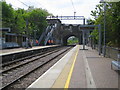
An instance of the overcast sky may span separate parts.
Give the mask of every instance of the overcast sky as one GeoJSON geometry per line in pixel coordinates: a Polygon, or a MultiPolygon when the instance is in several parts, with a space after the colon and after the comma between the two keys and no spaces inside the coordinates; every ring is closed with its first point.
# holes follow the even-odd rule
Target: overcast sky
{"type": "MultiPolygon", "coordinates": [[[[51,13],[55,16],[59,15],[57,16],[59,16],[63,15],[61,16],[73,16],[74,14],[74,12],[76,12],[76,16],[84,16],[86,18],[92,18],[90,14],[92,9],[93,10],[94,10],[96,5],[100,3],[98,2],[101,0],[7,0],[5,1],[9,4],[13,4],[11,5],[15,8],[19,8],[17,7],[26,9],[29,8],[20,2],[22,2],[29,6],[34,6],[34,7],[46,9],[47,11],[51,13]],[[72,3],[73,1],[73,5],[72,3]]],[[[81,21],[77,21],[73,20],[75,21],[65,21],[62,23],[74,23],[72,24],[82,23],[81,21]]]]}

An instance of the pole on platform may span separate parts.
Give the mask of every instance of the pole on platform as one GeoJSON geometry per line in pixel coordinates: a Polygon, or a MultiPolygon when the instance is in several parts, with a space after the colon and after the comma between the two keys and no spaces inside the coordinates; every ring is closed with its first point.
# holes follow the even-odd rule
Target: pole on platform
{"type": "Polygon", "coordinates": [[[105,58],[106,52],[106,1],[104,0],[100,0],[100,3],[104,3],[104,40],[103,45],[104,43],[103,51],[103,55],[105,58]]]}
{"type": "Polygon", "coordinates": [[[106,15],[105,17],[106,11],[106,3],[104,3],[104,49],[103,49],[104,51],[103,56],[104,54],[104,58],[106,54],[106,15]]]}
{"type": "Polygon", "coordinates": [[[99,35],[99,40],[98,45],[99,43],[98,47],[99,51],[99,55],[101,55],[101,38],[102,40],[101,31],[101,25],[99,23],[98,27],[99,35]]]}
{"type": "Polygon", "coordinates": [[[82,31],[83,35],[83,50],[85,50],[85,31],[84,30],[82,31]]]}
{"type": "MultiPolygon", "coordinates": [[[[86,31],[82,30],[83,34],[83,50],[85,50],[85,32],[86,31]]],[[[85,17],[83,20],[83,25],[85,25],[85,17]]]]}

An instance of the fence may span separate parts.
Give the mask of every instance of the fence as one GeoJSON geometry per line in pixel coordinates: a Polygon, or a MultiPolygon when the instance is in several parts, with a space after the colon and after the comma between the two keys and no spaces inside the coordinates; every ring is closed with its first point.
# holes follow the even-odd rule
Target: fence
{"type": "Polygon", "coordinates": [[[107,45],[106,50],[106,57],[112,58],[113,59],[118,60],[118,56],[120,53],[120,49],[115,48],[111,47],[108,47],[107,45]]]}
{"type": "MultiPolygon", "coordinates": [[[[115,60],[118,60],[118,56],[120,55],[120,49],[112,47],[106,46],[106,53],[105,57],[111,58],[115,60]]],[[[93,49],[96,49],[98,52],[98,45],[94,45],[93,49]]],[[[103,46],[101,49],[101,53],[103,53],[103,46]]]]}

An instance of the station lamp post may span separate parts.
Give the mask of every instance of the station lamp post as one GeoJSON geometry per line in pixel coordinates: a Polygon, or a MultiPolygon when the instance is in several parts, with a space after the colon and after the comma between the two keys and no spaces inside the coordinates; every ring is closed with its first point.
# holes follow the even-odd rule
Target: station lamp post
{"type": "Polygon", "coordinates": [[[106,54],[106,4],[105,0],[101,0],[100,3],[104,3],[104,42],[103,42],[104,44],[103,53],[104,58],[106,54]]]}

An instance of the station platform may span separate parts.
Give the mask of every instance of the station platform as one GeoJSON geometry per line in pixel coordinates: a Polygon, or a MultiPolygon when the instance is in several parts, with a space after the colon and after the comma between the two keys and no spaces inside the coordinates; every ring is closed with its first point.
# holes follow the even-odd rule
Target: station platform
{"type": "Polygon", "coordinates": [[[58,45],[49,45],[47,46],[35,46],[31,48],[26,48],[28,49],[24,48],[18,48],[10,49],[6,49],[0,50],[0,56],[5,55],[17,53],[23,52],[27,51],[41,49],[43,48],[54,47],[58,45]]]}
{"type": "Polygon", "coordinates": [[[112,59],[103,57],[104,56],[99,56],[97,51],[96,50],[92,50],[90,47],[86,47],[86,50],[82,50],[82,45],[77,45],[72,49],[63,57],[55,64],[41,76],[26,89],[26,90],[30,90],[36,88],[115,88],[115,90],[118,90],[120,82],[119,83],[120,78],[119,73],[111,69],[111,63],[112,59]]]}

